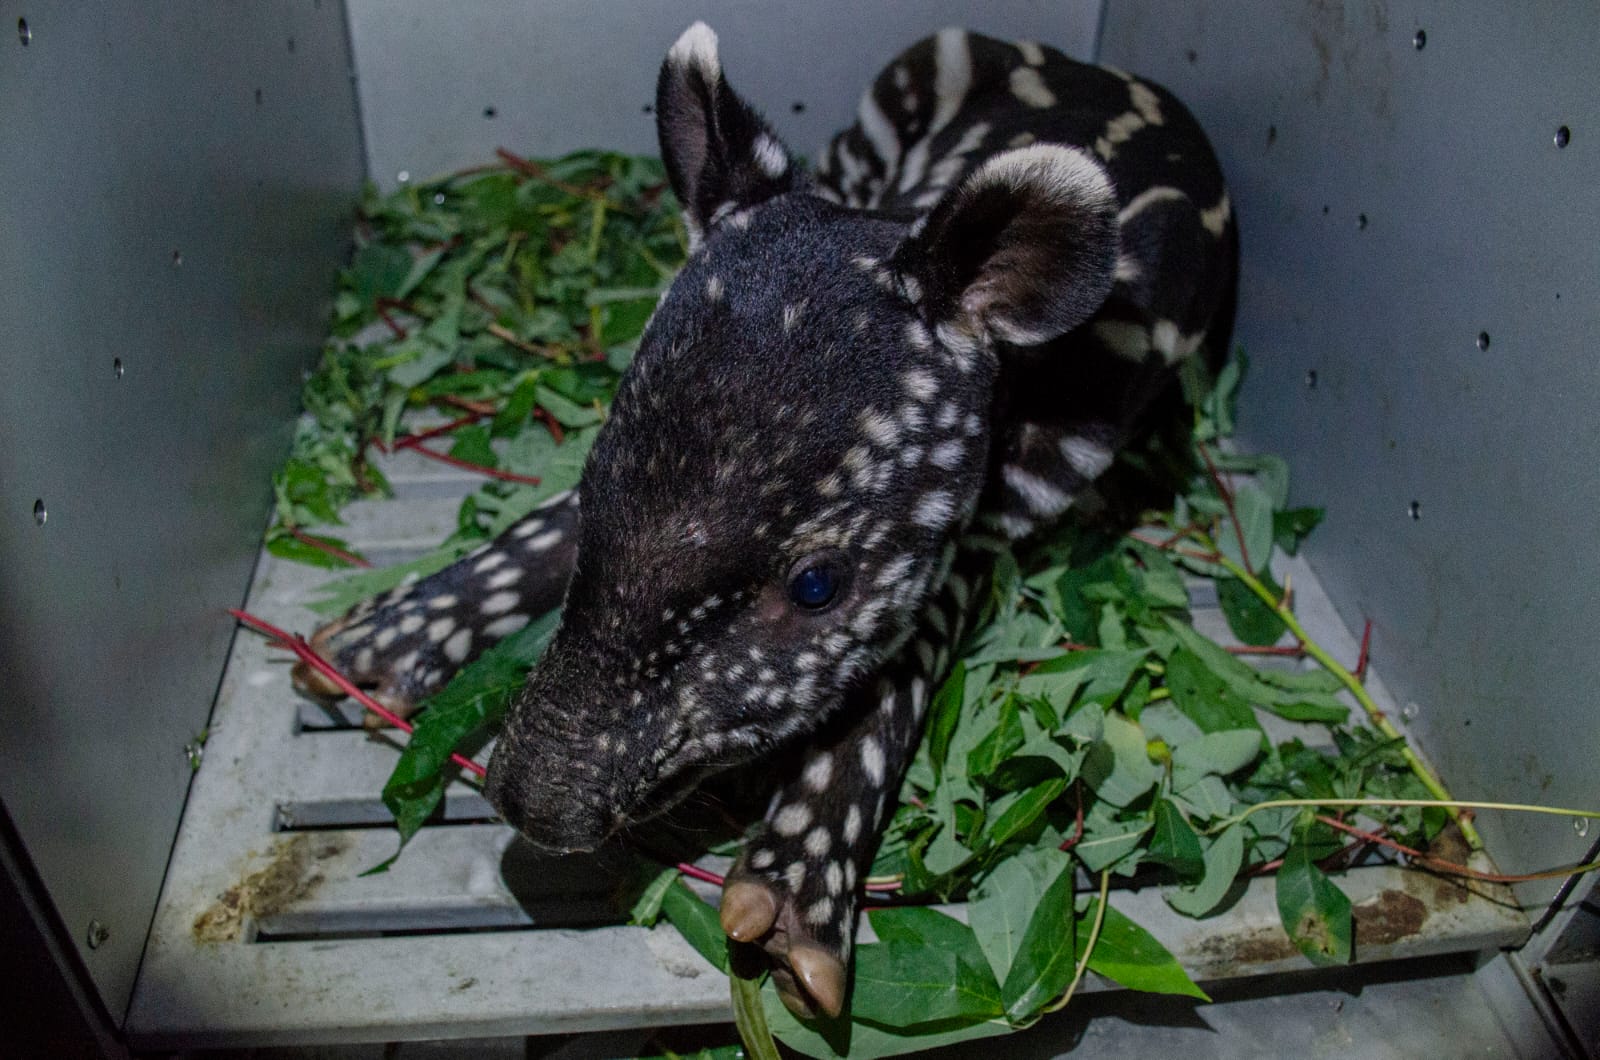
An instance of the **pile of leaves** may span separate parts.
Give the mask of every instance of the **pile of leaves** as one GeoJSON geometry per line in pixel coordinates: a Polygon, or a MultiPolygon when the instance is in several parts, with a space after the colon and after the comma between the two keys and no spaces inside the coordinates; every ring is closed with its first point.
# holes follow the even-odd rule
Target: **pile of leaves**
{"type": "MultiPolygon", "coordinates": [[[[1287,593],[1271,577],[1273,555],[1294,552],[1322,513],[1289,507],[1288,469],[1281,459],[1228,452],[1242,358],[1211,381],[1190,373],[1195,473],[1168,511],[1147,513],[1144,530],[1120,536],[1076,526],[1020,555],[997,543],[993,586],[982,618],[933,702],[926,731],[872,873],[900,885],[892,904],[868,907],[877,942],[857,948],[850,1010],[842,1020],[803,1025],[778,1004],[773,988],[735,982],[742,1026],[767,1024],[779,1039],[808,1055],[886,1056],[1024,1028],[1063,1002],[1087,969],[1134,989],[1205,997],[1156,938],[1105,900],[1111,881],[1160,887],[1173,910],[1198,919],[1227,909],[1249,876],[1273,869],[1284,929],[1311,961],[1334,964],[1351,958],[1351,904],[1324,869],[1343,866],[1358,847],[1336,820],[1296,806],[1253,810],[1270,799],[1429,798],[1400,741],[1351,721],[1351,674],[1248,663],[1250,645],[1300,652],[1287,593]],[[1238,644],[1226,648],[1193,628],[1190,600],[1213,596],[1238,644]],[[1265,714],[1315,727],[1274,744],[1261,725],[1265,714]],[[966,923],[927,906],[939,901],[966,901],[966,923]]],[[[278,555],[326,565],[349,563],[348,545],[324,530],[351,499],[388,489],[368,450],[447,441],[443,456],[497,475],[462,504],[456,533],[422,560],[341,580],[317,606],[331,614],[415,571],[434,571],[516,520],[551,492],[572,485],[651,309],[683,256],[682,233],[657,162],[591,151],[540,164],[501,152],[501,165],[381,196],[368,192],[360,247],[341,279],[333,337],[306,388],[306,415],[289,462],[275,480],[279,515],[268,545],[278,555]],[[407,434],[417,413],[449,427],[407,434]]],[[[494,648],[432,699],[383,794],[407,839],[433,811],[454,776],[449,751],[482,743],[550,634],[552,614],[494,648]]],[[[633,907],[636,924],[668,919],[711,963],[728,970],[728,950],[714,911],[665,868],[633,907]]],[[[1441,810],[1365,809],[1362,827],[1422,847],[1447,821],[1441,810]]]]}

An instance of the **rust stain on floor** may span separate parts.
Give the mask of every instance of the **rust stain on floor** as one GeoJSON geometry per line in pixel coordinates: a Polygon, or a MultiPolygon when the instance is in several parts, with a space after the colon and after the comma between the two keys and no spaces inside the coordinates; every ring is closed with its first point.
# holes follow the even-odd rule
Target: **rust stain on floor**
{"type": "Polygon", "coordinates": [[[1421,931],[1429,915],[1427,905],[1419,898],[1400,890],[1386,889],[1353,907],[1355,946],[1391,944],[1416,935],[1421,931]]]}
{"type": "Polygon", "coordinates": [[[244,877],[225,892],[193,921],[192,934],[201,943],[238,941],[247,921],[271,915],[309,896],[324,880],[321,863],[342,853],[348,842],[344,838],[302,833],[275,841],[266,865],[244,877]]]}

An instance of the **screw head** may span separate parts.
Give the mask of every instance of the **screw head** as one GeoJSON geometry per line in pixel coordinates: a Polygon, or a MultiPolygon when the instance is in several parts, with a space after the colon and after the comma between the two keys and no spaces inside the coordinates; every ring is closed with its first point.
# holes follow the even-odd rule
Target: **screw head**
{"type": "Polygon", "coordinates": [[[1415,50],[1420,51],[1425,48],[1427,41],[1427,35],[1425,30],[1419,28],[1415,33],[1413,39],[1413,46],[1415,50]]]}
{"type": "Polygon", "coordinates": [[[89,923],[86,938],[88,946],[92,949],[97,949],[110,938],[110,929],[97,919],[92,919],[89,923]]]}

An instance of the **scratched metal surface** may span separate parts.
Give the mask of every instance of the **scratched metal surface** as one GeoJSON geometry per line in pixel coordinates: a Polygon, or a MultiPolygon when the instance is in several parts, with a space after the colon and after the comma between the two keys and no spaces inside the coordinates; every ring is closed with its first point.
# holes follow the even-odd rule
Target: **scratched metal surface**
{"type": "MultiPolygon", "coordinates": [[[[1162,80],[1186,100],[1214,137],[1232,188],[1243,239],[1239,338],[1253,355],[1240,424],[1252,444],[1290,456],[1298,502],[1327,504],[1328,521],[1308,546],[1317,570],[1349,625],[1375,621],[1375,654],[1431,756],[1460,795],[1578,807],[1600,807],[1600,728],[1594,706],[1600,671],[1593,634],[1600,621],[1600,551],[1594,548],[1600,500],[1600,348],[1600,95],[1595,92],[1600,20],[1592,4],[1330,0],[1204,4],[1111,0],[1101,58],[1162,80]]],[[[1574,862],[1589,844],[1570,820],[1484,815],[1481,830],[1509,872],[1574,862]]],[[[1523,888],[1527,901],[1548,899],[1555,881],[1523,888]]]]}
{"type": "Polygon", "coordinates": [[[487,159],[498,145],[539,155],[597,146],[656,154],[654,117],[644,109],[654,101],[657,71],[667,48],[693,20],[704,19],[718,32],[730,82],[764,110],[793,149],[808,155],[852,121],[860,93],[883,65],[907,44],[946,25],[962,25],[998,36],[1037,38],[1082,58],[1092,55],[1102,0],[1000,0],[980,6],[958,0],[860,4],[842,0],[815,0],[778,6],[758,0],[711,0],[686,6],[677,0],[645,0],[600,4],[585,0],[479,0],[470,4],[442,4],[434,0],[350,0],[349,7],[370,174],[382,186],[391,188],[401,171],[418,180],[487,159]]]}
{"type": "Polygon", "coordinates": [[[319,346],[331,275],[349,239],[349,207],[362,171],[341,7],[335,0],[289,0],[245,5],[34,2],[0,4],[0,322],[0,629],[0,793],[70,937],[114,1017],[125,1009],[191,776],[183,747],[206,722],[233,631],[223,609],[240,601],[247,587],[269,498],[267,472],[285,453],[301,368],[319,346]],[[91,919],[110,932],[101,946],[85,945],[91,919]]]}

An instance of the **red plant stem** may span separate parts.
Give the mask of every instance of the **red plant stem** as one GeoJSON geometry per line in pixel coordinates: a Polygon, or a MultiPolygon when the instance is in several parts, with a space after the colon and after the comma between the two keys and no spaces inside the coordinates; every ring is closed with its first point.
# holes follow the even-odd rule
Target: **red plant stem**
{"type": "Polygon", "coordinates": [[[419,443],[406,446],[411,450],[434,460],[490,477],[502,480],[538,486],[542,480],[538,477],[521,475],[516,473],[469,462],[429,448],[419,443]]]}
{"type": "Polygon", "coordinates": [[[556,444],[565,444],[564,431],[561,425],[549,411],[542,407],[536,407],[533,411],[532,415],[546,426],[556,444]]]}
{"type": "Polygon", "coordinates": [[[493,402],[476,401],[455,395],[445,395],[440,400],[444,403],[482,416],[495,415],[498,411],[497,407],[493,402]]]}
{"type": "Polygon", "coordinates": [[[294,527],[287,527],[289,534],[296,540],[310,547],[314,548],[354,566],[364,568],[371,568],[372,564],[365,558],[342,549],[328,542],[305,533],[294,527]]]}
{"type": "MultiPolygon", "coordinates": [[[[302,660],[335,683],[340,689],[366,709],[407,734],[412,733],[414,727],[406,720],[379,703],[358,687],[316,652],[303,637],[289,633],[243,610],[230,608],[229,613],[246,626],[266,635],[280,646],[291,651],[302,660]]],[[[450,758],[463,768],[481,778],[486,774],[485,767],[461,755],[453,753],[450,758]]]]}
{"type": "Polygon", "coordinates": [[[1220,554],[1213,552],[1202,552],[1197,550],[1177,548],[1173,543],[1158,541],[1137,533],[1130,533],[1129,536],[1136,540],[1154,547],[1163,551],[1169,551],[1206,562],[1216,563],[1220,558],[1220,554]]]}
{"type": "Polygon", "coordinates": [[[421,432],[414,433],[395,439],[384,451],[391,452],[405,448],[413,448],[422,442],[437,436],[451,433],[480,419],[487,414],[475,412],[457,419],[421,432]]]}
{"type": "Polygon", "coordinates": [[[1373,625],[1371,620],[1367,618],[1364,627],[1357,665],[1354,671],[1354,676],[1363,683],[1365,678],[1370,659],[1370,647],[1373,625]]]}
{"type": "Polygon", "coordinates": [[[864,884],[864,890],[869,893],[889,893],[900,889],[901,885],[899,882],[881,882],[879,883],[868,883],[864,884]]]}
{"type": "MultiPolygon", "coordinates": [[[[1403,845],[1389,838],[1369,833],[1326,815],[1317,815],[1317,820],[1334,828],[1368,842],[1384,846],[1406,855],[1416,861],[1436,871],[1490,883],[1511,884],[1551,877],[1547,872],[1515,875],[1484,872],[1436,857],[1403,845]]],[[[1568,870],[1561,870],[1558,875],[1565,874],[1568,870]]]]}
{"type": "Polygon", "coordinates": [[[684,875],[720,887],[724,886],[725,878],[709,871],[689,863],[681,862],[676,864],[675,868],[684,875]]]}
{"type": "Polygon", "coordinates": [[[1082,840],[1084,829],[1084,810],[1081,785],[1075,779],[1074,786],[1077,796],[1077,800],[1074,833],[1059,846],[1060,851],[1068,851],[1082,840]]]}
{"type": "Polygon", "coordinates": [[[530,160],[517,155],[502,147],[498,147],[494,153],[512,169],[526,176],[539,180],[568,194],[577,197],[605,201],[603,194],[565,182],[551,179],[542,166],[530,160]]]}
{"type": "Polygon", "coordinates": [[[377,314],[390,329],[397,339],[403,340],[408,337],[408,330],[391,317],[385,308],[380,305],[375,307],[377,314]]]}
{"type": "Polygon", "coordinates": [[[1232,493],[1225,484],[1206,446],[1202,443],[1196,441],[1196,447],[1206,464],[1209,474],[1223,501],[1231,519],[1240,551],[1241,564],[1248,570],[1254,572],[1255,568],[1247,553],[1242,527],[1238,518],[1232,493]]]}

